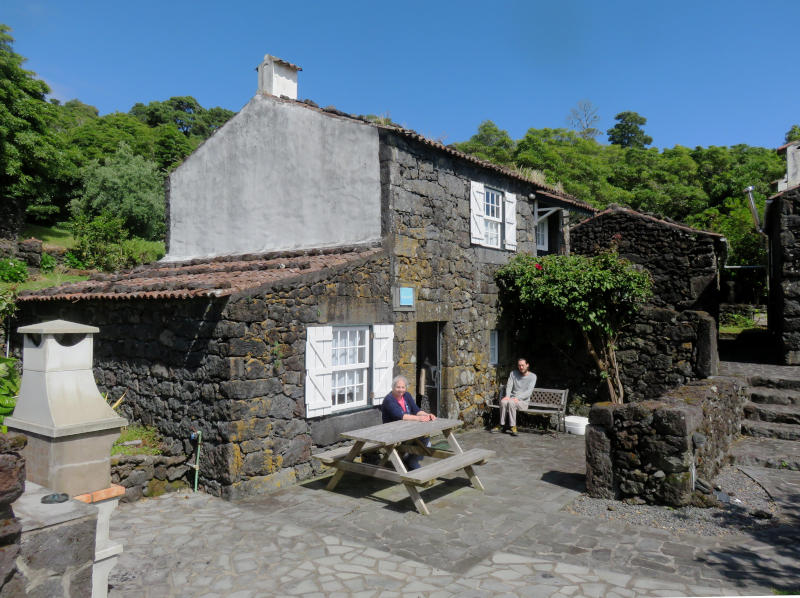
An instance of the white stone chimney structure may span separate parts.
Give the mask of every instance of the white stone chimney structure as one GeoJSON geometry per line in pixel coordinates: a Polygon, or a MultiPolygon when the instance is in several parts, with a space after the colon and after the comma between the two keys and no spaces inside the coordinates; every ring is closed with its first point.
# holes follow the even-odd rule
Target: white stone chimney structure
{"type": "Polygon", "coordinates": [[[258,93],[265,93],[276,96],[286,96],[292,99],[297,99],[297,86],[298,72],[303,69],[299,66],[268,54],[264,58],[261,64],[257,67],[258,75],[258,93]]]}
{"type": "Polygon", "coordinates": [[[22,453],[26,460],[27,479],[58,492],[74,496],[110,488],[110,455],[112,444],[127,421],[116,414],[106,402],[96,386],[92,369],[93,355],[93,335],[99,332],[98,328],[61,320],[19,327],[18,332],[24,334],[22,383],[13,416],[4,419],[9,431],[25,433],[29,441],[22,453]]]}
{"type": "Polygon", "coordinates": [[[787,169],[785,178],[778,181],[778,192],[800,185],[800,139],[786,144],[777,149],[779,153],[786,153],[787,169]]]}

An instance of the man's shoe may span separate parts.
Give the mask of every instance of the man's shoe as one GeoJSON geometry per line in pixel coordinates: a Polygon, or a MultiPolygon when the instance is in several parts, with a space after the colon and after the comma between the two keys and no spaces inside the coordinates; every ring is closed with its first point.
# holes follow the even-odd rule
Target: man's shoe
{"type": "Polygon", "coordinates": [[[514,427],[511,427],[510,432],[511,436],[518,436],[516,426],[512,426],[514,427]]]}

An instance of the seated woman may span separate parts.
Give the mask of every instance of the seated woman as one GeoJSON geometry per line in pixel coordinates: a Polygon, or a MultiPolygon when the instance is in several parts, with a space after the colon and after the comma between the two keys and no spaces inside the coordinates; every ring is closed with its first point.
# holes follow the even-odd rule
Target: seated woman
{"type": "MultiPolygon", "coordinates": [[[[387,423],[400,420],[427,421],[435,420],[436,416],[419,409],[412,396],[407,390],[408,383],[406,378],[401,375],[395,377],[392,382],[392,390],[384,399],[382,405],[382,423],[387,423]]],[[[420,457],[415,455],[404,455],[403,460],[408,470],[420,468],[420,457]]]]}

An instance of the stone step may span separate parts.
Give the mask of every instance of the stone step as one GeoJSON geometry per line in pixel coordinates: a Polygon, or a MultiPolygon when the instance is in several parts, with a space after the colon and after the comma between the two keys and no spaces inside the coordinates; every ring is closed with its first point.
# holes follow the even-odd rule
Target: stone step
{"type": "Polygon", "coordinates": [[[748,376],[748,385],[751,387],[762,387],[783,389],[800,391],[800,378],[794,372],[790,375],[786,374],[784,375],[776,373],[774,374],[756,373],[748,376]]]}
{"type": "Polygon", "coordinates": [[[747,402],[744,406],[744,414],[747,419],[761,421],[800,425],[800,406],[796,405],[763,404],[761,403],[747,402]]]}
{"type": "Polygon", "coordinates": [[[752,402],[765,404],[788,405],[800,405],[800,390],[784,389],[772,387],[760,387],[750,387],[745,390],[752,402]]]}
{"type": "Polygon", "coordinates": [[[800,426],[793,424],[770,422],[746,419],[741,422],[741,428],[742,434],[748,435],[753,437],[768,438],[797,441],[800,440],[800,426]]]}
{"type": "Polygon", "coordinates": [[[729,452],[729,456],[733,464],[800,471],[800,442],[770,438],[742,437],[733,443],[729,452]]]}

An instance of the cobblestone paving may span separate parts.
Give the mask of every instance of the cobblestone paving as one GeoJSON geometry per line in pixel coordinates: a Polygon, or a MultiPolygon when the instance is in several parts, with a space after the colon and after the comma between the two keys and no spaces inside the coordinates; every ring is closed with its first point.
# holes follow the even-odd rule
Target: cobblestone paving
{"type": "MultiPolygon", "coordinates": [[[[422,491],[432,515],[418,516],[402,487],[348,475],[334,492],[325,491],[323,479],[233,504],[204,494],[174,494],[120,506],[112,519],[111,537],[123,541],[125,551],[110,578],[112,597],[228,596],[242,598],[265,596],[345,597],[440,596],[594,596],[598,597],[760,595],[771,594],[773,588],[789,588],[800,579],[800,536],[796,526],[773,530],[768,536],[739,535],[716,538],[672,535],[664,530],[637,528],[614,522],[600,522],[559,511],[584,489],[584,437],[523,433],[518,437],[474,431],[460,435],[461,446],[493,448],[498,456],[477,471],[488,491],[478,492],[457,476],[422,491]]],[[[798,479],[775,478],[773,492],[795,492],[798,479]]]]}

